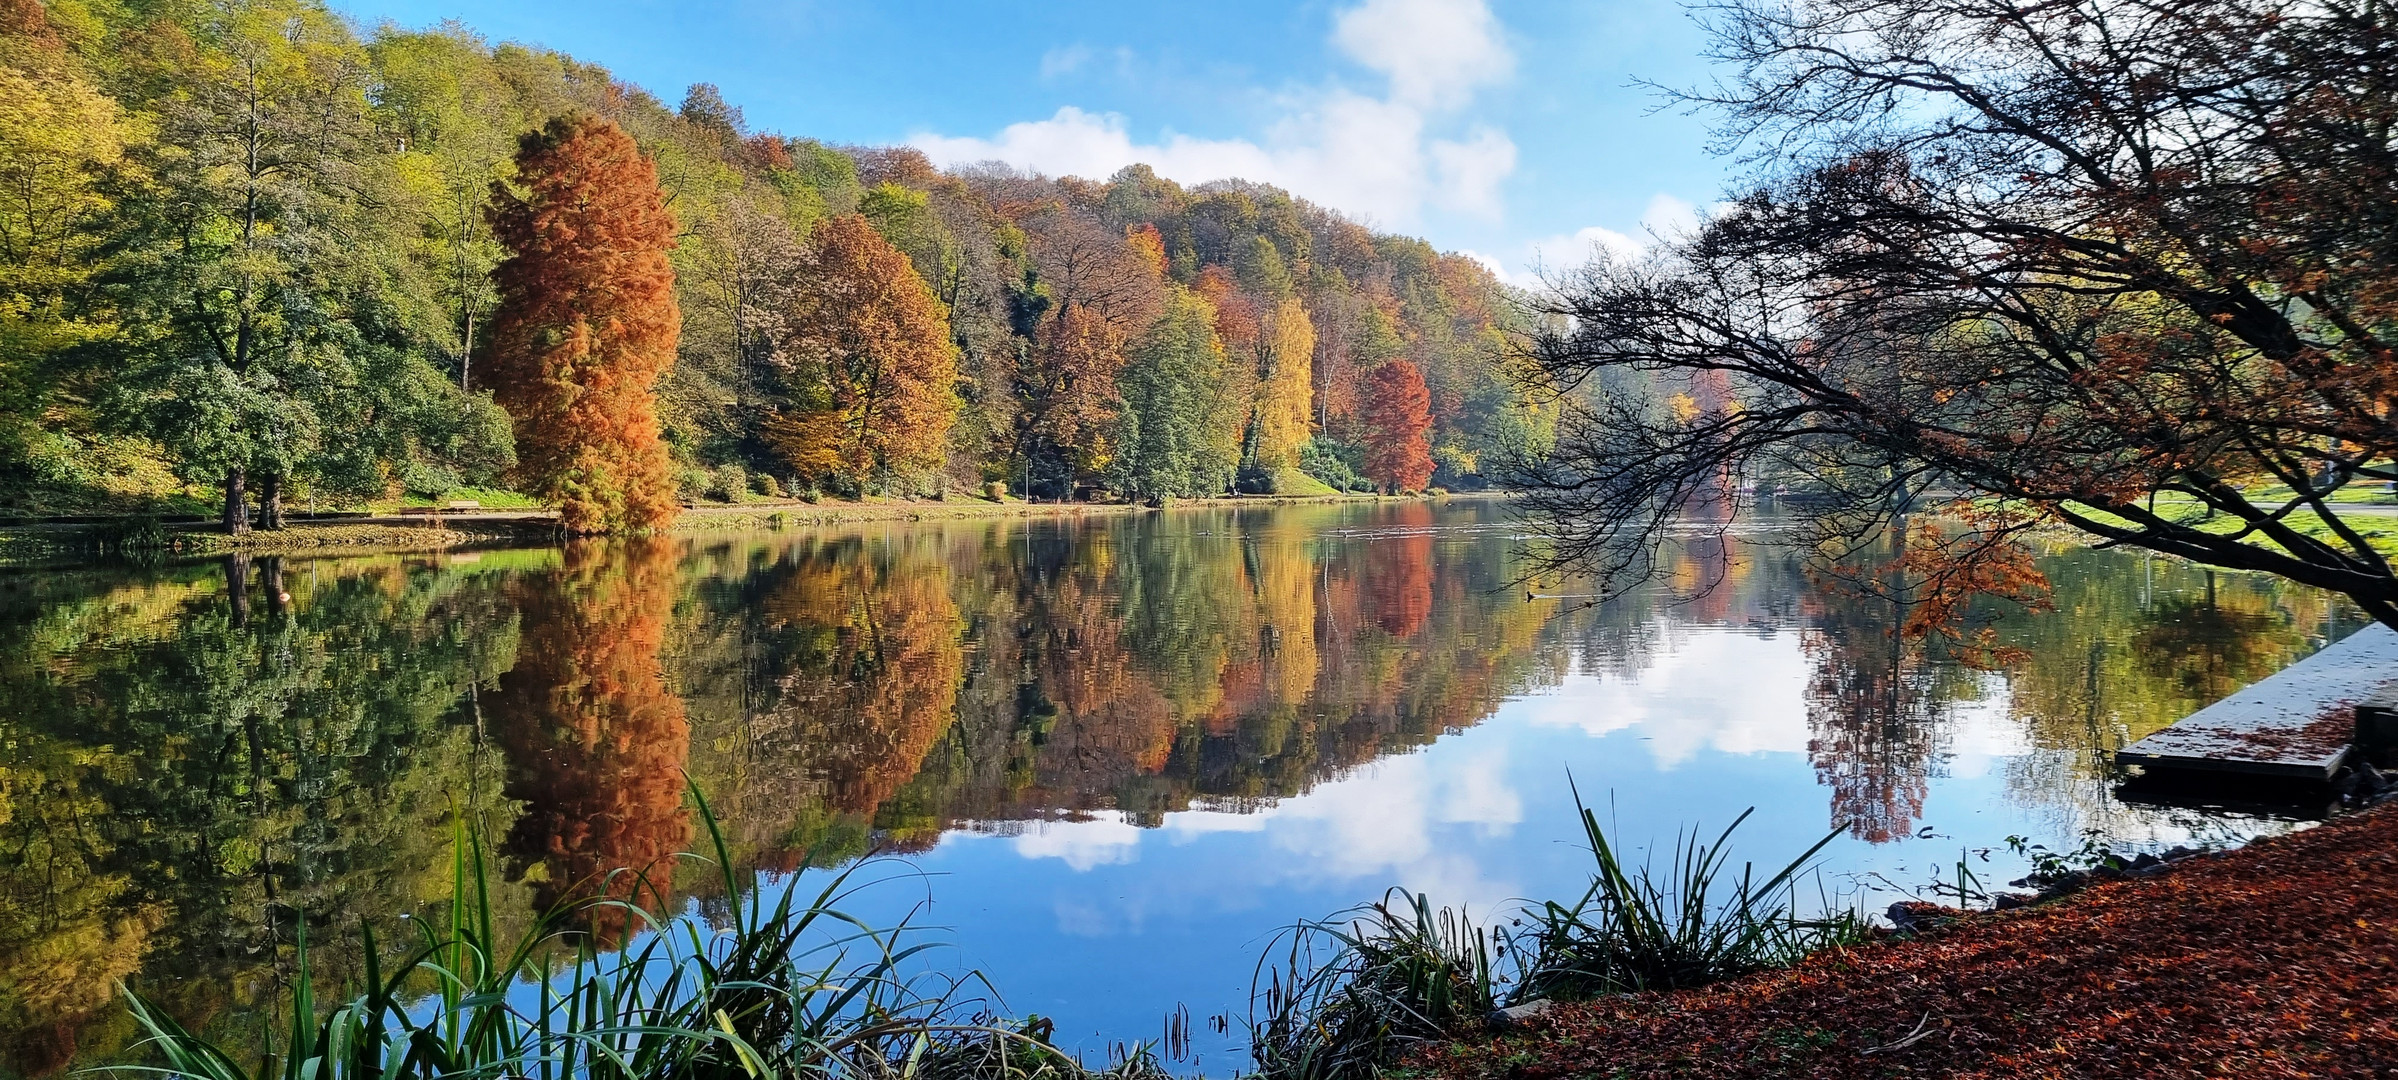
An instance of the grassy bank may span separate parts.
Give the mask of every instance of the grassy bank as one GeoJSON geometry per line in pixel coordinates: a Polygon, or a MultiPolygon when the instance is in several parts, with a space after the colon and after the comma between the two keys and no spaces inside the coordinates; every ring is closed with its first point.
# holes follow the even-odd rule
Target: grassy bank
{"type": "MultiPolygon", "coordinates": [[[[792,502],[697,507],[686,511],[673,526],[676,532],[740,529],[770,529],[887,521],[918,521],[1103,516],[1153,512],[1153,508],[1134,503],[1028,502],[1011,499],[995,502],[976,497],[962,497],[948,500],[884,500],[792,502]]],[[[1414,501],[1426,496],[1326,495],[1256,496],[1175,500],[1164,509],[1211,508],[1258,508],[1296,505],[1414,501]]]]}
{"type": "Polygon", "coordinates": [[[1629,1077],[1975,1077],[2382,1076],[2398,1058],[2398,806],[2387,806],[2235,851],[2165,864],[2152,876],[2117,878],[2051,904],[1965,917],[1912,936],[1816,954],[1797,966],[1694,991],[1634,994],[1553,1008],[1517,1034],[1464,1036],[1413,1057],[1405,1071],[1424,1080],[1528,1080],[1629,1077]]]}
{"type": "Polygon", "coordinates": [[[418,520],[300,521],[280,530],[229,536],[212,528],[160,524],[150,519],[130,518],[105,524],[27,525],[0,528],[0,566],[45,565],[119,556],[171,558],[235,555],[363,554],[436,551],[472,545],[523,542],[548,536],[546,518],[429,518],[418,520]]]}
{"type": "MultiPolygon", "coordinates": [[[[0,525],[0,565],[31,565],[129,553],[184,557],[234,554],[281,555],[336,551],[357,552],[433,551],[468,545],[542,541],[551,538],[553,516],[546,510],[494,508],[475,511],[333,520],[297,519],[285,529],[228,536],[209,523],[163,524],[133,515],[99,523],[0,525]]],[[[861,523],[1108,516],[1152,512],[1152,508],[1130,503],[1056,503],[962,497],[941,501],[888,499],[761,502],[696,506],[683,512],[672,529],[677,533],[778,530],[861,523]]],[[[1414,500],[1424,496],[1314,495],[1178,500],[1169,507],[1255,508],[1313,504],[1414,500]]]]}

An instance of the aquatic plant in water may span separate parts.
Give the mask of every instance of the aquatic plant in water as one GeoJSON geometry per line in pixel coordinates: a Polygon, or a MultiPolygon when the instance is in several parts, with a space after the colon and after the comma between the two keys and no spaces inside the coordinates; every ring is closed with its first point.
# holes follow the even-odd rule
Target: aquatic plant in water
{"type": "Polygon", "coordinates": [[[1049,1045],[1047,1023],[995,1020],[966,990],[977,978],[939,976],[907,963],[930,945],[909,925],[875,928],[837,909],[861,863],[829,874],[811,895],[791,879],[774,903],[748,902],[712,811],[695,786],[691,789],[713,853],[686,857],[715,866],[730,910],[720,926],[665,911],[665,890],[640,873],[619,871],[594,896],[554,905],[514,941],[500,941],[494,923],[482,836],[460,824],[446,927],[432,929],[389,969],[369,927],[361,926],[367,960],[363,993],[320,1009],[302,920],[288,1002],[290,1029],[261,1048],[253,1066],[187,1029],[148,999],[127,989],[128,1004],[162,1066],[115,1066],[115,1070],[212,1080],[435,1080],[439,1078],[523,1077],[529,1080],[766,1080],[783,1077],[1022,1078],[1026,1080],[1151,1077],[1163,1074],[1145,1047],[1098,1071],[1049,1045]],[[606,922],[629,929],[622,951],[603,952],[583,928],[606,922]]]}
{"type": "Polygon", "coordinates": [[[1270,1080],[1363,1080],[1418,1046],[1482,1023],[1495,1008],[1540,1000],[1583,1000],[1614,993],[1691,987],[1795,963],[1811,953],[1864,940],[1869,930],[1862,915],[1825,900],[1820,916],[1801,917],[1796,886],[1813,859],[1842,830],[1836,829],[1760,882],[1746,862],[1733,875],[1728,841],[1755,809],[1746,810],[1710,844],[1691,832],[1679,838],[1665,870],[1625,866],[1595,815],[1576,795],[1577,808],[1596,867],[1589,887],[1576,902],[1527,904],[1505,925],[1485,929],[1461,909],[1435,908],[1422,896],[1394,889],[1383,901],[1292,928],[1260,963],[1253,987],[1249,1022],[1256,1073],[1270,1080]]]}

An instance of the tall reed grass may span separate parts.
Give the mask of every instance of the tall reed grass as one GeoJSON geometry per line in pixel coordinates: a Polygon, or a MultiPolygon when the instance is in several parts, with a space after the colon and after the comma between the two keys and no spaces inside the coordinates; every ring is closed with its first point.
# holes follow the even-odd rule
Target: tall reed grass
{"type": "Polygon", "coordinates": [[[1594,867],[1589,889],[1575,902],[1527,904],[1497,927],[1477,926],[1463,909],[1438,908],[1421,896],[1394,889],[1383,901],[1294,927],[1261,959],[1253,985],[1249,1023],[1255,1072],[1264,1080],[1365,1080],[1423,1044],[1479,1026],[1495,1009],[1539,1000],[1574,1001],[1616,993],[1686,988],[1795,963],[1811,953],[1863,941],[1870,932],[1863,916],[1819,893],[1814,915],[1802,916],[1798,888],[1814,858],[1842,831],[1836,829],[1760,881],[1752,864],[1730,862],[1730,837],[1755,810],[1743,812],[1710,843],[1694,832],[1680,835],[1666,867],[1626,866],[1593,811],[1575,796],[1594,867]]]}
{"type": "MultiPolygon", "coordinates": [[[[451,900],[439,927],[420,919],[418,941],[388,952],[363,923],[364,985],[321,1004],[301,919],[285,1030],[244,1055],[213,1044],[131,989],[126,1000],[159,1064],[113,1068],[201,1080],[1040,1080],[1162,1080],[1166,1072],[1145,1045],[1095,1069],[1050,1044],[1048,1022],[996,1019],[977,976],[948,977],[912,961],[933,944],[912,926],[874,927],[840,910],[863,863],[824,872],[811,892],[795,877],[770,899],[736,869],[705,796],[690,789],[710,851],[686,856],[717,873],[728,909],[714,924],[674,913],[664,886],[633,870],[613,873],[588,898],[561,904],[506,941],[496,926],[482,836],[457,824],[451,900]]],[[[1864,938],[1865,920],[1821,897],[1813,917],[1801,917],[1797,885],[1836,830],[1760,881],[1750,863],[1732,866],[1729,840],[1753,809],[1706,843],[1697,832],[1679,836],[1666,867],[1629,866],[1577,793],[1577,811],[1595,867],[1588,889],[1573,903],[1526,904],[1496,927],[1407,891],[1285,932],[1258,961],[1248,1022],[1255,1075],[1265,1080],[1365,1080],[1421,1044],[1468,1030],[1505,1005],[1699,985],[1781,965],[1864,938]]]]}
{"type": "Polygon", "coordinates": [[[362,989],[327,1006],[318,1002],[303,920],[288,999],[289,1029],[245,1058],[188,1030],[149,1000],[128,990],[126,999],[160,1064],[116,1068],[202,1080],[767,1080],[790,1077],[950,1080],[1143,1080],[1163,1074],[1144,1048],[1098,1071],[1048,1044],[1046,1023],[997,1021],[964,979],[940,976],[909,962],[932,944],[910,926],[875,928],[839,910],[860,864],[827,874],[811,894],[791,880],[772,903],[750,902],[712,812],[696,786],[691,790],[712,851],[688,857],[715,867],[731,909],[720,926],[677,916],[667,908],[666,889],[639,873],[617,872],[590,898],[560,905],[505,942],[496,930],[482,838],[460,823],[446,926],[430,927],[389,965],[369,926],[359,928],[367,962],[362,989]],[[619,952],[594,947],[595,919],[630,930],[619,952]]]}

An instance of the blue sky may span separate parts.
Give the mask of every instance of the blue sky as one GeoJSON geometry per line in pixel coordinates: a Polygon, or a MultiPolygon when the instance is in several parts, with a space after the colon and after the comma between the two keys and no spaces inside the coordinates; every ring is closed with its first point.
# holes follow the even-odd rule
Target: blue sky
{"type": "Polygon", "coordinates": [[[1673,0],[1341,0],[1295,3],[1122,4],[1071,0],[1017,4],[818,2],[667,3],[648,0],[345,0],[339,5],[360,22],[423,25],[455,16],[493,39],[545,45],[606,66],[672,103],[690,82],[715,82],[756,128],[849,143],[919,145],[943,163],[996,157],[1052,174],[1101,175],[1137,159],[1186,184],[1233,174],[1277,184],[1378,226],[1484,257],[1519,279],[1540,259],[1552,267],[1578,262],[1594,243],[1622,245],[1683,220],[1721,194],[1728,164],[1704,152],[1705,119],[1667,111],[1634,78],[1690,86],[1708,76],[1697,31],[1673,0]]]}

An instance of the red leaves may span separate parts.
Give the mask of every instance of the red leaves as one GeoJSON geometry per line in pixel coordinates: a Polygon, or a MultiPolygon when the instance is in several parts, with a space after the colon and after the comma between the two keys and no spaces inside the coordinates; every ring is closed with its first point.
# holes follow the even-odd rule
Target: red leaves
{"type": "Polygon", "coordinates": [[[1378,367],[1368,378],[1362,408],[1365,475],[1391,490],[1419,490],[1428,482],[1435,468],[1429,452],[1430,395],[1421,373],[1411,362],[1396,358],[1378,367]]]}
{"type": "Polygon", "coordinates": [[[1523,1041],[1455,1044],[1423,1061],[1446,1076],[1970,1077],[2374,1076],[2398,1058],[2398,857],[2398,813],[2383,809],[2180,866],[2159,878],[2108,882],[2057,904],[1975,918],[1928,936],[1815,957],[1798,968],[1686,994],[1637,996],[1558,1009],[1548,1027],[1523,1041]],[[1928,1013],[1939,1035],[1869,1057],[1861,1051],[1899,1041],[1928,1013]]]}
{"type": "Polygon", "coordinates": [[[500,301],[494,320],[490,375],[498,402],[513,418],[521,477],[534,492],[559,504],[561,525],[574,533],[654,529],[671,521],[677,509],[652,388],[674,362],[680,319],[667,252],[675,245],[675,219],[664,205],[653,165],[629,136],[603,117],[559,117],[522,139],[516,165],[523,194],[495,184],[491,228],[512,255],[492,273],[500,301]]]}

